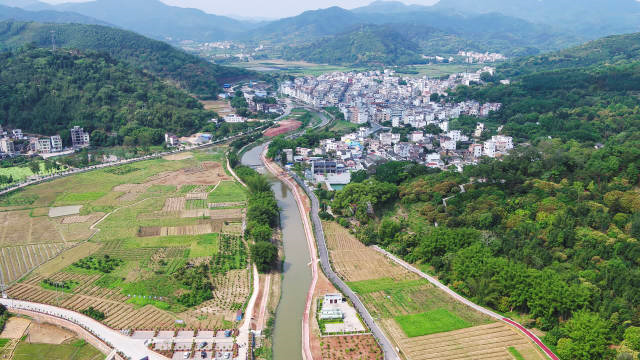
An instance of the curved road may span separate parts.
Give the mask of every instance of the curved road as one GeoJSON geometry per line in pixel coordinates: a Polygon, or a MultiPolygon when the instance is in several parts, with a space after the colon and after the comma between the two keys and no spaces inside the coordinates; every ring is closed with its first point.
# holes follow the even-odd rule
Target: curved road
{"type": "Polygon", "coordinates": [[[474,303],[463,297],[440,282],[436,279],[432,277],[385,250],[375,245],[373,248],[409,271],[417,274],[445,292],[459,302],[464,304],[472,308],[477,311],[497,320],[504,322],[515,327],[531,340],[538,345],[543,352],[551,359],[556,360],[560,359],[535,335],[518,323],[512,320],[474,303]]]}
{"type": "Polygon", "coordinates": [[[97,321],[89,317],[73,311],[49,305],[10,299],[0,299],[0,303],[10,309],[19,309],[42,313],[66,320],[76,324],[87,330],[97,338],[106,343],[107,345],[120,351],[132,359],[137,360],[146,357],[150,360],[167,360],[167,358],[147,348],[143,340],[134,339],[108,327],[97,321]]]}

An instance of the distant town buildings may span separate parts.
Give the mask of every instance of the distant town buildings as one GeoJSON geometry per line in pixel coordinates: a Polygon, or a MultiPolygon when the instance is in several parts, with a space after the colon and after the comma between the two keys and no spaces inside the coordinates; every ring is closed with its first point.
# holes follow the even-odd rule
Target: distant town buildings
{"type": "Polygon", "coordinates": [[[6,154],[10,154],[14,153],[15,149],[13,141],[10,138],[4,137],[0,139],[0,152],[6,154]]]}
{"type": "Polygon", "coordinates": [[[229,114],[224,117],[224,121],[228,123],[242,123],[246,122],[246,118],[243,117],[236,114],[229,114]]]}
{"type": "Polygon", "coordinates": [[[481,53],[470,51],[460,51],[457,56],[465,57],[465,61],[469,63],[490,63],[494,62],[503,61],[507,59],[504,55],[497,53],[491,53],[487,52],[485,53],[481,53]]]}

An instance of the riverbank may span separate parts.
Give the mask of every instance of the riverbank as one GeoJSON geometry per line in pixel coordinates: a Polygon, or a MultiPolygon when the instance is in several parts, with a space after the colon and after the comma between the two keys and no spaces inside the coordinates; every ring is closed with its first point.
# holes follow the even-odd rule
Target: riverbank
{"type": "Polygon", "coordinates": [[[311,209],[310,204],[303,199],[302,195],[304,192],[286,172],[273,162],[265,157],[266,149],[261,153],[261,159],[267,170],[285,184],[292,192],[297,203],[303,225],[311,259],[310,263],[312,276],[311,284],[307,293],[307,298],[302,323],[302,351],[303,359],[308,360],[313,360],[311,348],[310,321],[312,310],[313,297],[318,279],[318,256],[314,238],[310,221],[308,214],[311,209]]]}

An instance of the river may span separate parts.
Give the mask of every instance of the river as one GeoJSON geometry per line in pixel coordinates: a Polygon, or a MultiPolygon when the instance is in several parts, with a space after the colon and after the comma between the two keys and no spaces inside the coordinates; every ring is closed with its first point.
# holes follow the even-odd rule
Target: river
{"type": "MultiPolygon", "coordinates": [[[[278,360],[291,360],[302,359],[302,319],[305,308],[307,294],[311,281],[311,271],[308,265],[310,258],[308,247],[298,207],[294,197],[287,186],[276,178],[269,175],[270,182],[281,211],[280,216],[283,238],[285,260],[284,264],[281,297],[276,313],[273,335],[273,359],[278,360]]],[[[251,149],[242,156],[241,164],[252,167],[262,173],[267,173],[259,156],[267,144],[262,144],[251,149]]]]}

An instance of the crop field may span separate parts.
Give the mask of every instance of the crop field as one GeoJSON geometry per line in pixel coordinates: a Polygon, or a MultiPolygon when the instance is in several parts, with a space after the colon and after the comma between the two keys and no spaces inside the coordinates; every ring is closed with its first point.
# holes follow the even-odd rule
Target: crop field
{"type": "Polygon", "coordinates": [[[322,359],[342,359],[346,360],[351,359],[374,360],[382,360],[383,356],[373,336],[371,335],[352,335],[350,336],[343,336],[323,337],[321,343],[322,359]]]}
{"type": "Polygon", "coordinates": [[[70,343],[58,344],[30,343],[24,340],[18,344],[13,355],[13,360],[47,360],[52,359],[85,360],[102,360],[105,356],[101,352],[83,340],[76,340],[70,343]]]}
{"type": "Polygon", "coordinates": [[[104,323],[116,329],[173,329],[177,327],[176,320],[183,320],[189,328],[232,326],[234,313],[244,305],[249,295],[251,280],[247,247],[241,233],[245,197],[219,162],[224,161],[223,148],[192,152],[189,156],[158,159],[84,173],[27,188],[22,191],[0,198],[0,272],[3,282],[14,282],[7,291],[14,298],[53,304],[80,312],[92,307],[105,313],[104,323]],[[182,296],[194,294],[193,283],[183,275],[196,267],[207,272],[212,294],[194,301],[182,296]],[[208,209],[210,194],[218,184],[225,184],[215,191],[220,198],[238,200],[237,208],[208,209]],[[62,206],[75,208],[53,210],[57,217],[49,217],[49,209],[62,206]]]}
{"type": "Polygon", "coordinates": [[[376,251],[365,246],[343,227],[334,222],[323,222],[323,227],[335,271],[346,281],[357,281],[390,277],[395,280],[405,280],[418,279],[417,275],[413,274],[394,264],[376,251]]]}
{"type": "Polygon", "coordinates": [[[324,222],[323,226],[333,266],[336,271],[360,297],[371,314],[398,347],[404,357],[410,360],[445,359],[496,359],[513,360],[506,348],[514,347],[523,354],[528,354],[525,358],[529,360],[544,360],[529,340],[506,324],[496,322],[482,314],[456,301],[445,293],[428,282],[387,259],[380,253],[363,245],[343,227],[333,222],[324,222]]]}
{"type": "Polygon", "coordinates": [[[61,253],[68,245],[61,243],[53,243],[49,244],[38,244],[9,247],[0,248],[0,276],[4,283],[10,283],[18,279],[33,269],[61,253]]]}
{"type": "Polygon", "coordinates": [[[217,186],[209,195],[208,198],[210,203],[234,203],[246,201],[247,197],[246,189],[239,184],[235,182],[229,181],[221,181],[217,186]]]}

